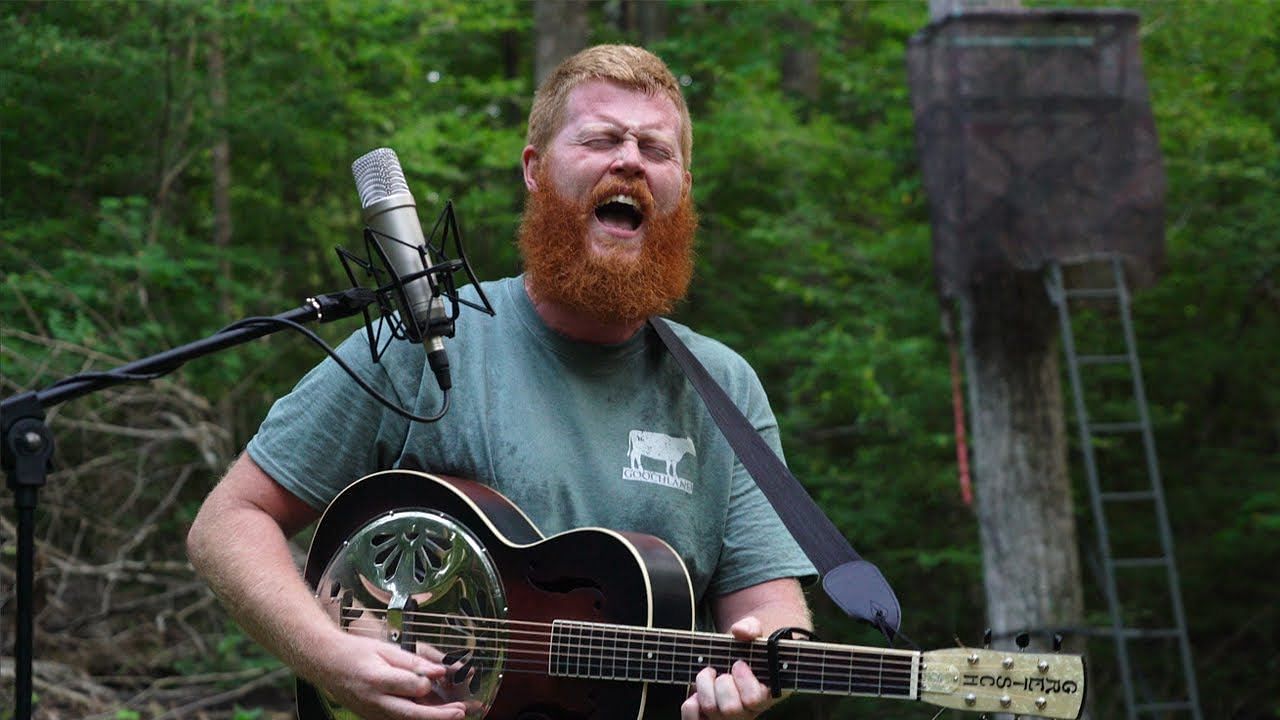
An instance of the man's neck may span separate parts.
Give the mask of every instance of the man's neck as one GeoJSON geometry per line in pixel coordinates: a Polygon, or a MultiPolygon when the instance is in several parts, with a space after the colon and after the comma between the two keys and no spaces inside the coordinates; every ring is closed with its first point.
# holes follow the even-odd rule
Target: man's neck
{"type": "Polygon", "coordinates": [[[525,290],[531,301],[535,311],[546,325],[553,330],[574,340],[597,344],[615,344],[623,342],[634,336],[644,325],[645,319],[625,323],[601,321],[578,311],[539,297],[532,289],[527,275],[524,279],[525,290]]]}

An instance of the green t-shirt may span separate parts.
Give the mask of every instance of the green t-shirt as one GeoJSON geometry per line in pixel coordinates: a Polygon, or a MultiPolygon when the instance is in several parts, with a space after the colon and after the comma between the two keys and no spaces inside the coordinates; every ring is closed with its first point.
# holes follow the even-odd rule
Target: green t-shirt
{"type": "MultiPolygon", "coordinates": [[[[429,424],[410,422],[388,411],[365,394],[331,359],[320,364],[274,405],[247,449],[251,457],[284,488],[319,510],[347,485],[375,471],[401,466],[476,480],[496,488],[520,507],[546,536],[584,525],[645,533],[666,539],[685,560],[698,602],[772,579],[811,576],[815,571],[732,451],[699,396],[649,327],[620,345],[597,345],[568,339],[543,325],[517,276],[483,285],[497,313],[493,318],[470,312],[458,320],[456,337],[445,341],[453,374],[450,409],[441,421],[429,424]]],[[[372,363],[363,328],[341,345],[338,353],[378,390],[418,415],[434,415],[440,408],[440,393],[420,346],[394,341],[378,365],[372,363]]],[[[757,376],[747,363],[724,345],[674,323],[673,328],[781,457],[777,424],[757,376]]]]}

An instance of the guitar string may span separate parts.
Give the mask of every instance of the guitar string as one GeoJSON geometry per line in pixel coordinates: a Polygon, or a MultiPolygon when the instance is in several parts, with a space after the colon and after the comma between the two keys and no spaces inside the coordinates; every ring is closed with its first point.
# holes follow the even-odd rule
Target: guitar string
{"type": "MultiPolygon", "coordinates": [[[[582,657],[566,658],[553,664],[545,645],[541,650],[533,649],[511,653],[485,654],[472,653],[461,658],[491,663],[502,660],[502,668],[522,672],[548,674],[550,668],[561,668],[560,675],[576,677],[683,683],[692,682],[694,677],[705,665],[692,663],[653,663],[647,678],[644,666],[638,667],[639,677],[629,677],[617,674],[620,669],[626,672],[633,669],[628,662],[597,663],[593,666],[589,660],[584,669],[582,657]],[[605,669],[611,668],[612,674],[605,669]]],[[[910,678],[881,678],[877,676],[854,676],[842,675],[830,677],[823,673],[793,671],[790,678],[784,677],[783,683],[798,690],[803,689],[834,691],[843,687],[846,693],[878,694],[884,696],[910,696],[910,678]]],[[[348,628],[347,632],[367,637],[382,638],[382,634],[374,629],[348,628]]],[[[499,646],[488,650],[502,650],[499,646]]]]}
{"type": "MultiPolygon", "coordinates": [[[[404,624],[407,629],[438,629],[444,632],[475,634],[479,636],[497,638],[503,635],[513,638],[510,642],[520,642],[545,644],[558,638],[570,642],[584,642],[604,641],[613,639],[603,635],[585,635],[582,631],[596,631],[600,626],[567,622],[557,625],[520,621],[535,628],[524,630],[506,628],[498,621],[491,621],[496,624],[490,628],[464,626],[449,622],[439,623],[411,622],[404,624]],[[534,639],[521,641],[517,636],[528,636],[534,639]]],[[[648,639],[643,635],[638,637],[626,630],[628,636],[617,638],[616,646],[643,647],[666,654],[673,654],[679,651],[699,651],[709,654],[738,653],[757,650],[764,652],[766,645],[761,641],[740,641],[724,636],[708,634],[703,635],[671,633],[666,636],[677,640],[664,642],[664,638],[648,639]]],[[[782,648],[789,651],[787,657],[789,661],[807,660],[820,662],[824,659],[833,662],[847,657],[851,662],[872,666],[909,670],[912,666],[910,659],[881,661],[872,651],[852,651],[838,648],[806,647],[785,643],[782,648]]],[[[357,621],[363,619],[361,611],[352,611],[355,615],[348,615],[343,619],[357,621]]],[[[648,628],[637,628],[647,634],[648,628]]]]}
{"type": "MultiPolygon", "coordinates": [[[[765,647],[764,641],[739,641],[728,636],[667,628],[646,628],[612,624],[563,621],[558,625],[543,622],[510,620],[409,611],[403,614],[407,617],[433,618],[446,621],[439,623],[406,623],[407,627],[458,629],[459,625],[447,621],[463,619],[474,626],[492,625],[485,632],[534,635],[538,637],[552,637],[558,627],[561,633],[578,632],[573,636],[577,640],[582,632],[640,633],[656,637],[652,640],[630,637],[621,641],[631,643],[666,642],[673,652],[680,650],[711,650],[711,646],[749,647],[765,647]],[[525,630],[507,629],[508,626],[524,626],[525,630]]],[[[890,653],[881,654],[877,649],[851,649],[835,647],[824,647],[817,643],[784,640],[779,643],[782,648],[795,651],[795,661],[821,662],[823,658],[834,660],[843,654],[853,656],[854,661],[872,664],[877,668],[890,667],[909,672],[913,666],[913,658],[890,653]]],[[[388,611],[377,608],[347,608],[342,611],[346,620],[357,619],[364,614],[381,615],[388,611]],[[356,613],[352,617],[345,613],[356,613]]]]}
{"type": "MultiPolygon", "coordinates": [[[[522,634],[535,636],[532,640],[505,640],[480,636],[480,642],[465,649],[497,653],[507,650],[537,655],[540,664],[546,664],[544,658],[554,653],[561,662],[571,663],[594,662],[602,666],[607,663],[616,666],[633,662],[675,668],[680,667],[692,674],[711,663],[694,661],[690,656],[666,651],[660,648],[647,648],[657,654],[653,659],[636,658],[632,661],[627,656],[645,652],[646,648],[643,642],[627,642],[628,648],[620,653],[603,647],[597,648],[589,646],[594,638],[565,636],[562,632],[558,640],[553,634],[526,632],[522,634]],[[574,650],[553,652],[553,644],[568,645],[585,642],[588,647],[574,650]]],[[[787,672],[813,682],[832,683],[849,686],[864,685],[890,686],[910,684],[911,671],[880,666],[873,662],[839,662],[841,658],[828,656],[806,661],[788,656],[784,659],[795,666],[787,668],[787,672]]],[[[767,670],[767,666],[760,666],[758,657],[719,658],[711,648],[696,648],[711,657],[711,661],[740,659],[757,666],[757,670],[767,670]]],[[[381,629],[353,626],[363,634],[379,637],[385,636],[381,629]]],[[[434,625],[442,631],[458,632],[458,627],[450,625],[434,625]]],[[[721,653],[732,649],[721,647],[721,653]]]]}
{"type": "MultiPolygon", "coordinates": [[[[681,648],[653,644],[644,639],[626,638],[611,647],[592,647],[594,641],[607,641],[605,636],[572,635],[562,631],[559,636],[542,631],[511,631],[501,627],[501,619],[482,619],[498,625],[497,631],[479,632],[480,642],[466,649],[476,652],[500,652],[511,649],[513,658],[519,653],[535,653],[534,663],[541,668],[551,661],[549,656],[555,652],[561,665],[575,664],[580,671],[583,663],[587,663],[587,674],[607,675],[607,668],[629,672],[633,663],[656,672],[661,669],[682,670],[690,676],[709,664],[723,660],[723,666],[738,658],[757,665],[757,673],[767,671],[768,667],[759,665],[760,658],[742,656],[743,642],[705,633],[701,638],[715,645],[692,647],[710,657],[710,662],[699,662],[675,652],[681,648]],[[586,646],[586,651],[555,651],[552,646],[576,643],[586,646]],[[533,636],[533,640],[501,639],[501,634],[533,636]],[[637,651],[657,653],[652,659],[636,657],[637,651]],[[532,646],[522,650],[518,645],[532,646]]],[[[811,664],[803,665],[804,653],[796,657],[787,656],[787,661],[800,663],[788,670],[797,688],[803,685],[827,688],[843,686],[848,692],[878,689],[882,695],[887,688],[890,694],[909,693],[912,670],[894,668],[866,658],[867,652],[854,651],[852,657],[808,654],[811,664]]],[[[440,630],[442,642],[446,632],[458,633],[469,629],[452,624],[410,623],[407,625],[440,630]]],[[[592,629],[600,625],[573,621],[565,621],[553,628],[563,631],[592,629]]],[[[545,628],[546,624],[527,621],[506,621],[545,628]]],[[[354,608],[349,611],[360,615],[371,610],[377,613],[383,610],[354,608]]],[[[1032,676],[1036,680],[1062,680],[1045,676],[1032,676]]],[[[375,636],[383,636],[377,628],[366,628],[375,636]]],[[[748,651],[762,646],[758,643],[746,646],[748,651]]],[[[1002,690],[998,688],[991,697],[997,697],[1002,690]]],[[[604,626],[625,629],[629,626],[604,626]]],[[[677,634],[690,631],[672,631],[677,634]]]]}
{"type": "MultiPolygon", "coordinates": [[[[1002,705],[1006,697],[1015,702],[1029,702],[1031,697],[1039,697],[1040,693],[1022,689],[1015,685],[1004,688],[988,689],[984,687],[967,686],[949,691],[931,691],[920,687],[913,696],[908,687],[880,687],[878,692],[873,691],[874,685],[854,690],[856,683],[845,683],[850,688],[842,693],[830,682],[806,686],[797,677],[790,680],[794,690],[811,690],[819,694],[855,694],[905,699],[918,699],[931,702],[922,695],[950,696],[961,690],[973,696],[982,707],[975,705],[974,710],[1004,711],[1021,713],[1032,712],[1028,709],[1018,710],[1002,705]]],[[[467,657],[472,660],[489,661],[503,659],[502,671],[556,675],[553,669],[549,671],[550,662],[544,653],[524,657],[514,656],[480,656],[473,654],[467,657]]],[[[579,665],[576,673],[568,669],[568,665],[562,664],[564,668],[558,676],[583,679],[626,680],[679,684],[692,682],[692,673],[686,678],[674,673],[661,673],[659,668],[653,668],[656,675],[668,674],[668,677],[626,677],[605,675],[603,666],[594,675],[589,666],[585,674],[579,665]]],[[[1054,710],[1059,718],[1076,705],[1068,698],[1064,698],[1068,703],[1066,710],[1054,710]]],[[[369,627],[366,637],[381,637],[381,633],[369,627]]],[[[1034,711],[1040,716],[1048,717],[1046,708],[1039,708],[1034,711]]],[[[619,670],[615,664],[613,671],[619,670]]],[[[812,684],[813,678],[807,678],[812,684]]]]}

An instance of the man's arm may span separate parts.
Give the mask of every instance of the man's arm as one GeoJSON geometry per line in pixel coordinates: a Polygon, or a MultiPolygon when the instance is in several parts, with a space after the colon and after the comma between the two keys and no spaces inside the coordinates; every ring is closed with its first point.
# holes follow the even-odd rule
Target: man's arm
{"type": "MultiPolygon", "coordinates": [[[[782,578],[761,583],[717,598],[712,605],[717,628],[741,640],[755,640],[783,627],[802,627],[811,630],[812,624],[808,607],[798,581],[793,578],[782,578]]],[[[711,667],[703,669],[695,679],[695,691],[681,707],[681,720],[744,720],[755,717],[774,703],[767,688],[759,682],[745,662],[737,661],[729,674],[718,675],[711,667]]]]}
{"type": "Polygon", "coordinates": [[[249,635],[310,682],[331,692],[342,705],[366,718],[462,719],[462,704],[425,705],[433,680],[443,676],[445,668],[390,644],[342,632],[320,608],[293,561],[286,539],[318,518],[318,512],[279,485],[247,455],[241,456],[204,502],[187,536],[188,553],[191,561],[235,619],[249,635]]]}

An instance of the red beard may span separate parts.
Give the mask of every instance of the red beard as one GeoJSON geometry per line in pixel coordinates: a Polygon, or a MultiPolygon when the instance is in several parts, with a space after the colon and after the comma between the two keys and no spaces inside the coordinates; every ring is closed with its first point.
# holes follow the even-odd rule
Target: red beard
{"type": "Polygon", "coordinates": [[[651,195],[642,182],[604,181],[587,200],[576,203],[558,195],[550,178],[542,173],[536,178],[539,190],[530,192],[519,231],[519,247],[523,257],[530,291],[536,301],[549,301],[581,313],[599,322],[627,324],[670,312],[686,293],[692,276],[694,260],[693,245],[697,221],[690,194],[685,194],[677,208],[665,216],[656,216],[651,195]],[[643,243],[638,255],[621,257],[614,253],[599,255],[586,246],[587,231],[600,200],[618,194],[629,194],[639,202],[645,218],[643,243]]]}

